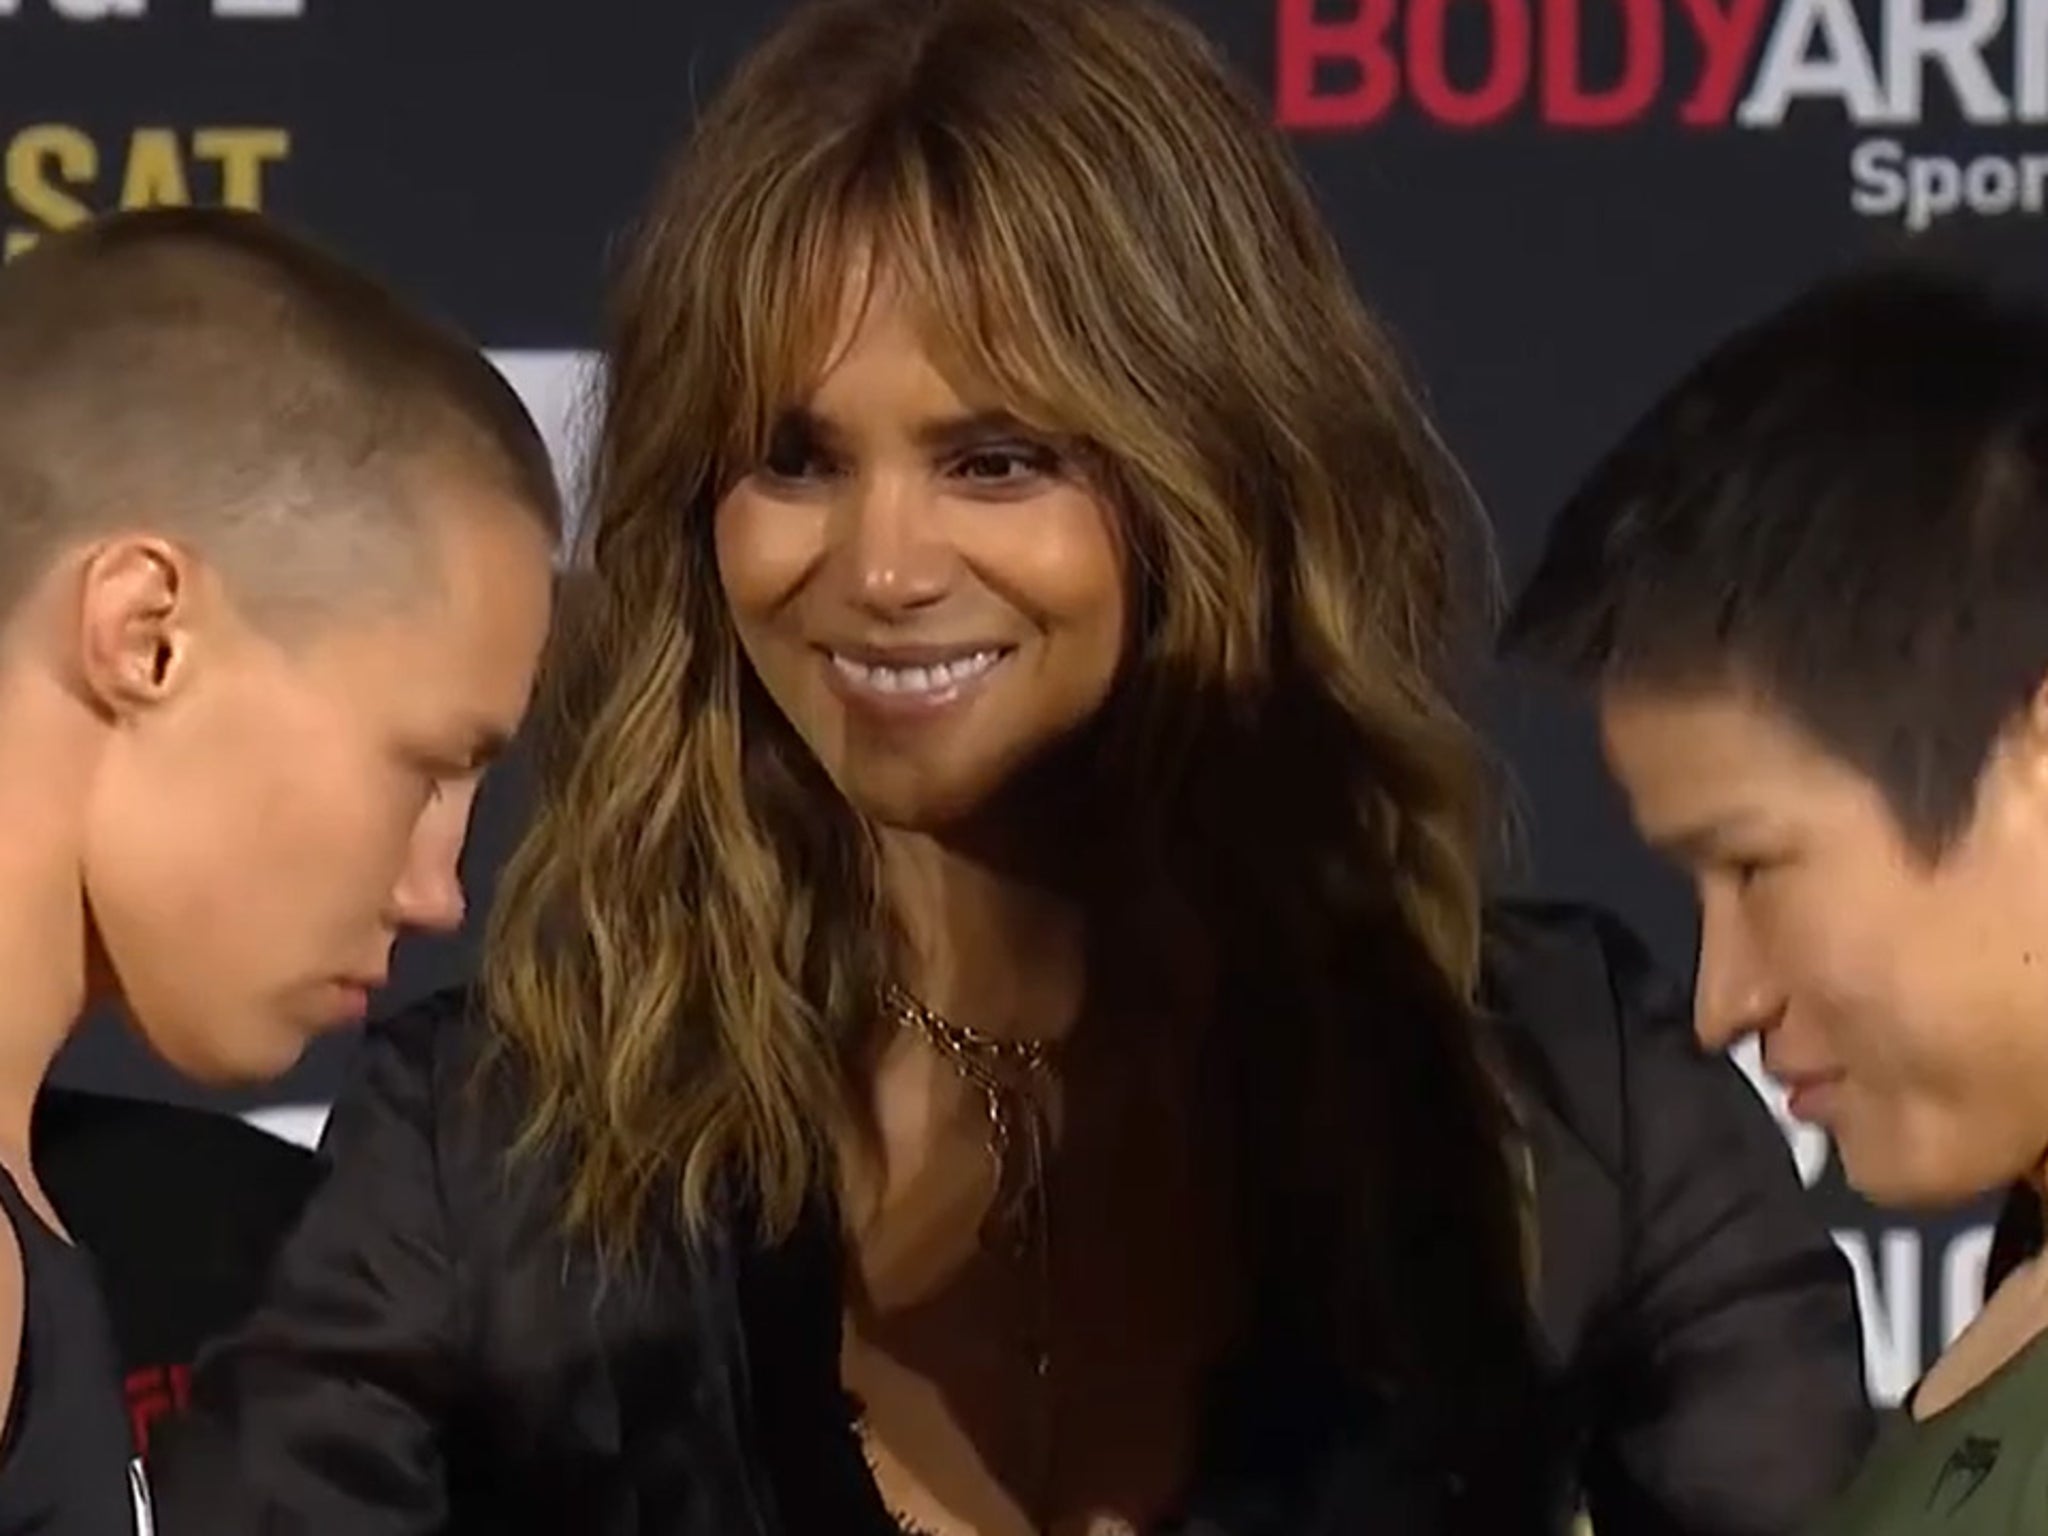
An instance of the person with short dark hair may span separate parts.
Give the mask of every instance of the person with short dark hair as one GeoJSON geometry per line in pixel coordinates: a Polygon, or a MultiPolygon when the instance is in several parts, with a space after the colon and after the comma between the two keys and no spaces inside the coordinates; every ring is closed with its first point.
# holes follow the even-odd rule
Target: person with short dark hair
{"type": "MultiPolygon", "coordinates": [[[[1766,1065],[1790,1090],[1793,1113],[1832,1132],[1851,1184],[1873,1200],[1906,1207],[1952,1204],[2024,1180],[2041,1196],[2048,1128],[2048,314],[1955,276],[1897,265],[1833,278],[1719,346],[1630,431],[1565,510],[1507,629],[1509,648],[1566,670],[1595,688],[1606,754],[1643,835],[1691,873],[1702,909],[1694,1027],[1711,1048],[1759,1034],[1766,1065]]],[[[2038,1532],[2048,1504],[2048,1267],[2024,1258],[1909,1397],[1906,1427],[1872,1459],[1822,1532],[2038,1532]]]]}
{"type": "Polygon", "coordinates": [[[119,1005],[163,1059],[200,1081],[250,1081],[282,1073],[315,1035],[361,1019],[401,930],[452,928],[463,914],[456,864],[479,771],[522,719],[550,612],[559,499],[542,440],[511,390],[471,345],[313,244],[247,213],[165,209],[113,217],[46,241],[0,274],[0,952],[11,999],[0,1051],[0,1533],[148,1531],[151,1516],[98,1281],[36,1175],[30,1125],[49,1063],[88,1007],[119,1005]]]}

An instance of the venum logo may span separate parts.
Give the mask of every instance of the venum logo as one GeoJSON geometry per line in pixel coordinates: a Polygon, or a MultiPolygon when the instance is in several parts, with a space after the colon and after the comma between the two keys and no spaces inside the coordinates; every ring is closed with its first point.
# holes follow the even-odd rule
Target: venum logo
{"type": "MultiPolygon", "coordinates": [[[[1970,131],[2037,128],[2048,121],[2048,0],[1792,0],[1277,0],[1276,114],[1281,126],[1299,132],[1358,131],[1402,114],[1450,130],[1475,131],[1520,121],[1555,131],[1618,131],[1661,118],[1692,130],[1772,130],[1807,116],[1873,130],[1910,130],[1942,118],[1970,131]],[[1586,40],[1595,23],[1616,43],[1594,68],[1586,40]]],[[[2040,213],[2048,203],[2048,153],[1987,150],[1969,157],[1912,152],[1898,136],[1864,138],[1850,154],[1851,206],[1864,215],[1899,219],[1915,231],[1952,214],[2040,213]]]]}

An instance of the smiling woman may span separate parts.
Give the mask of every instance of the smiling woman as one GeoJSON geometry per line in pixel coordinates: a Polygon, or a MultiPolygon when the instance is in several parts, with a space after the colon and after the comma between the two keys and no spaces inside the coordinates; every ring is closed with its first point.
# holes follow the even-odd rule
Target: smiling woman
{"type": "Polygon", "coordinates": [[[846,798],[879,825],[940,830],[983,806],[1052,742],[1069,736],[1101,708],[1125,651],[1127,571],[1115,511],[1080,455],[998,407],[970,405],[929,354],[899,280],[856,270],[843,302],[844,330],[806,407],[776,423],[764,461],[721,498],[715,519],[718,566],[739,643],[760,683],[846,798]]]}
{"type": "MultiPolygon", "coordinates": [[[[1113,1529],[1261,1536],[1546,1536],[1567,1527],[1576,1484],[1535,1404],[1527,1160],[1479,1002],[1483,770],[1448,696],[1485,531],[1260,106],[1185,22],[1141,0],[826,0],[777,31],[709,108],[638,232],[610,304],[609,393],[578,588],[537,714],[538,817],[500,884],[483,985],[378,1032],[329,1135],[333,1166],[262,1314],[196,1383],[197,1425],[229,1454],[166,1464],[167,1531],[535,1530],[1080,1536],[1113,1529]]],[[[1599,960],[1570,982],[1567,1033],[1613,1011],[1599,960]]]]}
{"type": "MultiPolygon", "coordinates": [[[[1511,1411],[1527,1341],[1509,1120],[1476,1041],[1478,758],[1441,690],[1479,524],[1280,146],[1192,30],[1141,4],[819,5],[746,64],[657,199],[618,293],[592,544],[593,607],[555,674],[543,820],[506,875],[486,980],[494,1029],[534,1082],[527,1145],[568,1148],[565,1218],[604,1251],[637,1253],[662,1207],[697,1233],[731,1221],[722,1189],[771,1240],[806,1230],[825,1200],[848,1261],[838,1368],[885,1500],[940,1533],[1046,1529],[1104,1514],[1151,1525],[1197,1486],[1207,1384],[1232,1361],[1279,1369],[1254,1338],[1304,1328],[1350,1392],[1398,1378],[1422,1437],[1511,1411]],[[1394,1170],[1437,1168],[1438,1198],[1410,1199],[1394,1170]]],[[[1496,1475],[1479,1507],[1515,1510],[1520,1484],[1496,1475]]]]}

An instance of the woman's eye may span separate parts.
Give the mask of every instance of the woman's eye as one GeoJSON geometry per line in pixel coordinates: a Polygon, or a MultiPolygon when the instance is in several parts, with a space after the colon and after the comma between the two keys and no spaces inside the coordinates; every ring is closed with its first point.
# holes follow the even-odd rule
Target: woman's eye
{"type": "Polygon", "coordinates": [[[1003,445],[978,449],[963,455],[954,462],[954,473],[962,478],[981,484],[1005,484],[1050,477],[1058,472],[1059,459],[1050,449],[1024,445],[1003,445]]]}
{"type": "Polygon", "coordinates": [[[762,465],[763,471],[773,479],[789,482],[809,480],[829,472],[830,466],[825,456],[812,445],[803,443],[772,443],[762,465]]]}
{"type": "Polygon", "coordinates": [[[788,483],[809,481],[832,472],[834,466],[831,455],[815,424],[800,413],[787,413],[771,429],[757,472],[770,480],[788,483]]]}

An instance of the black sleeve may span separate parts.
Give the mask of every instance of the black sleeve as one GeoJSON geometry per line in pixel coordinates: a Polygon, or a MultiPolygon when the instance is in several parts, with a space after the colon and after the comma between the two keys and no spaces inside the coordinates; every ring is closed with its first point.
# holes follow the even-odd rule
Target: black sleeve
{"type": "Polygon", "coordinates": [[[1575,981],[1529,987],[1537,1016],[1518,1020],[1522,1034],[1554,1067],[1551,1097],[1577,1146],[1593,1154],[1544,1202],[1545,1244],[1574,1244],[1581,1221],[1611,1238],[1612,1266],[1570,1271],[1598,1293],[1545,1301],[1580,1319],[1567,1368],[1576,1379],[1587,1434],[1583,1483],[1597,1536],[1790,1536],[1811,1521],[1855,1471],[1872,1433],[1852,1275],[1803,1189],[1782,1134],[1738,1067],[1695,1045],[1686,998],[1657,972],[1642,944],[1618,922],[1582,909],[1547,909],[1528,952],[1559,945],[1575,952],[1568,966],[1528,961],[1527,973],[1576,971],[1575,981]]]}
{"type": "Polygon", "coordinates": [[[441,1530],[448,1514],[440,1434],[459,1370],[463,1290],[435,1138],[437,1005],[369,1031],[349,1085],[332,1112],[320,1153],[325,1176],[280,1254],[263,1301],[241,1331],[201,1356],[189,1411],[161,1427],[150,1455],[158,1528],[168,1536],[226,1536],[286,1530],[306,1536],[408,1536],[441,1530]]]}
{"type": "Polygon", "coordinates": [[[312,1154],[225,1114],[52,1086],[38,1096],[33,1127],[36,1167],[72,1234],[94,1258],[132,1391],[156,1392],[169,1407],[165,1373],[188,1368],[201,1345],[240,1324],[255,1304],[278,1247],[294,1226],[318,1175],[312,1154]]]}

